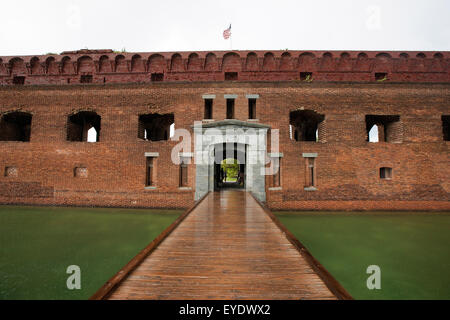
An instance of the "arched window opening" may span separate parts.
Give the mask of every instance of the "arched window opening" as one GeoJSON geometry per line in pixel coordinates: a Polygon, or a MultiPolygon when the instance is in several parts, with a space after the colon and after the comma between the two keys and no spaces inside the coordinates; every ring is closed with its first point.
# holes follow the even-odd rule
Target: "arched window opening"
{"type": "Polygon", "coordinates": [[[291,132],[293,132],[293,139],[296,141],[319,141],[319,133],[318,128],[320,123],[324,120],[325,116],[316,112],[312,110],[298,110],[290,113],[290,124],[292,127],[291,132]]]}
{"type": "Polygon", "coordinates": [[[17,141],[28,142],[30,141],[31,129],[32,115],[28,113],[22,112],[12,112],[3,115],[0,122],[0,141],[17,141]]]}
{"type": "Polygon", "coordinates": [[[99,142],[101,121],[101,117],[97,113],[90,111],[84,111],[68,116],[67,133],[67,141],[78,142],[99,142]]]}

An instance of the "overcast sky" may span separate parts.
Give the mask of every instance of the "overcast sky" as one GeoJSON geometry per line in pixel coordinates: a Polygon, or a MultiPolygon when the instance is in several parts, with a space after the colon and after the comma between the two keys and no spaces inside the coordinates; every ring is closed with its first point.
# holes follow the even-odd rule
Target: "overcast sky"
{"type": "Polygon", "coordinates": [[[219,50],[240,49],[263,50],[267,49],[276,50],[288,49],[297,50],[450,50],[450,0],[444,0],[310,0],[244,1],[226,0],[165,1],[141,0],[4,0],[1,4],[0,35],[0,55],[30,55],[86,48],[100,48],[120,50],[125,47],[128,52],[163,51],[219,50]],[[232,22],[232,43],[223,39],[222,32],[232,22]]]}

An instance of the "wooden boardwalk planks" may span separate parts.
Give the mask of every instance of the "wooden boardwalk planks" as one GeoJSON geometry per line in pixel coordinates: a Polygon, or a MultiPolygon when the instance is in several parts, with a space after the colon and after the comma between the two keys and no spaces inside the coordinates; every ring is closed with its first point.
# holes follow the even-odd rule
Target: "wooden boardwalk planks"
{"type": "Polygon", "coordinates": [[[325,280],[323,273],[319,275],[309,259],[302,254],[298,247],[290,241],[265,210],[250,194],[242,191],[224,191],[209,194],[137,267],[103,298],[114,299],[323,299],[352,298],[334,295],[335,290],[330,290],[330,281],[325,280]]]}

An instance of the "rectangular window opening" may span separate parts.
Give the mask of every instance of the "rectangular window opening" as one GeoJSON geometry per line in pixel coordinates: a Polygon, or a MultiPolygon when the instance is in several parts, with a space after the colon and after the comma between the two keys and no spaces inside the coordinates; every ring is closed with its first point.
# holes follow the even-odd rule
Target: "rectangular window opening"
{"type": "Polygon", "coordinates": [[[91,75],[81,75],[80,79],[80,83],[92,83],[93,81],[93,76],[91,75]]]}
{"type": "Polygon", "coordinates": [[[237,81],[238,79],[238,73],[236,72],[225,72],[225,80],[228,81],[237,81]]]}
{"type": "Polygon", "coordinates": [[[155,185],[154,174],[154,157],[146,157],[146,187],[150,187],[155,185]]]}
{"type": "Polygon", "coordinates": [[[160,82],[164,81],[164,74],[162,73],[152,73],[151,76],[151,81],[154,82],[160,82]]]}
{"type": "Polygon", "coordinates": [[[249,102],[249,119],[256,119],[256,99],[249,99],[248,104],[249,102]]]}
{"type": "Polygon", "coordinates": [[[24,85],[25,83],[25,77],[23,76],[14,76],[13,80],[13,84],[16,85],[24,85]]]}
{"type": "Polygon", "coordinates": [[[388,74],[386,73],[375,73],[375,80],[378,81],[383,82],[381,81],[386,81],[387,79],[388,74]]]}
{"type": "Polygon", "coordinates": [[[300,80],[303,81],[312,81],[312,72],[300,72],[300,80]]]}
{"type": "Polygon", "coordinates": [[[316,174],[315,169],[315,158],[307,158],[307,181],[306,186],[309,187],[314,187],[316,186],[316,182],[315,175],[316,174]]]}
{"type": "Polygon", "coordinates": [[[227,105],[226,118],[229,119],[234,119],[234,112],[235,100],[233,99],[227,99],[227,105]]]}
{"type": "Polygon", "coordinates": [[[273,178],[273,187],[280,187],[281,185],[281,158],[277,158],[278,162],[278,170],[274,173],[273,178]]]}
{"type": "Polygon", "coordinates": [[[205,99],[205,106],[204,115],[204,119],[213,119],[213,99],[205,99]]]}
{"type": "Polygon", "coordinates": [[[180,187],[188,187],[188,163],[187,165],[188,159],[184,157],[181,157],[180,170],[180,187]]]}
{"type": "Polygon", "coordinates": [[[381,167],[380,170],[380,179],[385,179],[389,180],[392,179],[392,168],[386,167],[381,167]]]}

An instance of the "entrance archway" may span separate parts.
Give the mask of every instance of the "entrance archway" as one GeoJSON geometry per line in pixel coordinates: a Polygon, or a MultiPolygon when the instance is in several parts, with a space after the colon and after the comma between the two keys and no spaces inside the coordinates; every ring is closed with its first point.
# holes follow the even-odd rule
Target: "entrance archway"
{"type": "Polygon", "coordinates": [[[246,191],[251,192],[261,201],[266,201],[265,184],[265,159],[267,147],[267,133],[271,126],[262,124],[231,119],[207,123],[197,123],[193,126],[195,135],[196,173],[196,180],[195,199],[198,200],[209,191],[214,191],[219,189],[217,183],[220,172],[220,166],[223,160],[230,158],[235,159],[239,162],[241,172],[244,174],[244,185],[243,187],[246,191]]]}

